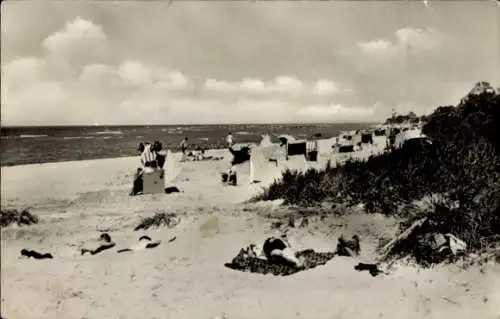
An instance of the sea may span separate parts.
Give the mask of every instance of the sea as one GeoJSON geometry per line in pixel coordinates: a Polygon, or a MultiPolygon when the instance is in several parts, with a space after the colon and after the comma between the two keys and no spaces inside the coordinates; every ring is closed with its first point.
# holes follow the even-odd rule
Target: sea
{"type": "Polygon", "coordinates": [[[209,125],[176,125],[154,126],[73,126],[21,127],[1,127],[1,167],[28,164],[123,157],[136,156],[139,142],[153,142],[157,140],[161,141],[165,149],[177,151],[183,138],[187,136],[189,145],[194,148],[200,146],[212,149],[223,148],[226,135],[231,132],[235,143],[259,143],[264,135],[268,134],[273,142],[277,142],[280,135],[285,134],[293,136],[298,139],[310,139],[317,133],[322,134],[322,138],[329,138],[338,135],[341,131],[361,129],[371,125],[366,123],[350,124],[335,124],[253,124],[209,125]]]}

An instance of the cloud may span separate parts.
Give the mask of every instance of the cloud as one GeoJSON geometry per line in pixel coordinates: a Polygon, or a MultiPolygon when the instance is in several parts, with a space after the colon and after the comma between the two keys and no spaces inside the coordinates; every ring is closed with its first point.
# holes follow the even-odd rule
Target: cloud
{"type": "Polygon", "coordinates": [[[110,84],[114,84],[114,79],[117,75],[116,69],[109,65],[100,63],[95,63],[84,66],[78,80],[83,84],[88,85],[102,87],[103,85],[110,84]]]}
{"type": "Polygon", "coordinates": [[[320,80],[318,81],[317,81],[313,89],[313,91],[315,94],[323,96],[328,95],[333,95],[339,92],[340,90],[339,88],[334,82],[326,80],[320,80]]]}
{"type": "Polygon", "coordinates": [[[57,83],[49,81],[26,84],[20,95],[16,92],[12,93],[7,90],[2,94],[2,122],[21,123],[32,123],[35,125],[42,125],[50,121],[54,118],[58,118],[67,123],[75,115],[71,111],[67,109],[67,103],[71,99],[65,90],[57,83]]]}
{"type": "Polygon", "coordinates": [[[272,84],[270,85],[270,89],[273,90],[286,93],[300,93],[304,87],[303,83],[299,80],[296,78],[292,76],[279,76],[274,79],[274,80],[272,84]]]}
{"type": "Polygon", "coordinates": [[[2,65],[2,86],[7,86],[11,89],[18,89],[28,84],[39,81],[44,80],[46,68],[46,64],[44,60],[34,57],[21,57],[13,60],[5,66],[2,65]]]}
{"type": "Polygon", "coordinates": [[[425,29],[405,27],[396,31],[395,34],[399,45],[406,46],[408,49],[423,52],[438,50],[444,40],[444,35],[431,28],[425,28],[425,29]]]}
{"type": "Polygon", "coordinates": [[[67,22],[63,29],[55,32],[46,37],[42,44],[47,51],[49,56],[57,59],[61,59],[67,62],[80,64],[91,61],[97,61],[102,59],[107,53],[107,37],[101,26],[95,24],[90,21],[78,17],[73,20],[67,22]]]}
{"type": "Polygon", "coordinates": [[[145,86],[152,85],[153,81],[152,73],[140,62],[136,61],[125,61],[117,68],[117,74],[122,82],[123,85],[127,87],[132,86],[145,86]]]}
{"type": "Polygon", "coordinates": [[[363,53],[368,54],[366,55],[377,56],[382,55],[388,53],[394,53],[396,50],[396,46],[392,43],[390,41],[381,39],[382,40],[375,40],[364,42],[358,42],[357,44],[363,53]]]}
{"type": "Polygon", "coordinates": [[[276,77],[270,81],[264,81],[260,79],[252,78],[245,78],[240,81],[234,82],[223,81],[210,78],[205,80],[204,86],[204,90],[220,93],[246,95],[277,95],[275,96],[292,95],[319,96],[321,97],[352,93],[352,89],[342,88],[333,81],[323,79],[306,83],[293,76],[289,76],[282,75],[276,77]]]}
{"type": "Polygon", "coordinates": [[[108,38],[103,28],[87,20],[77,18],[66,23],[61,30],[49,34],[40,44],[46,51],[41,56],[16,58],[2,65],[2,114],[2,122],[12,125],[91,124],[96,121],[103,124],[225,123],[237,122],[257,123],[343,120],[354,120],[364,118],[372,111],[356,107],[351,108],[347,100],[355,94],[343,85],[327,78],[305,80],[291,74],[277,75],[267,80],[256,77],[243,77],[239,80],[231,81],[214,77],[191,77],[166,65],[160,65],[143,60],[128,58],[112,62],[108,48],[108,38]]]}
{"type": "Polygon", "coordinates": [[[187,76],[178,71],[174,71],[167,74],[167,81],[163,81],[159,83],[165,83],[167,88],[174,89],[184,89],[189,87],[190,86],[190,82],[187,76]]]}
{"type": "Polygon", "coordinates": [[[261,93],[266,91],[266,85],[263,80],[257,79],[245,78],[247,79],[243,79],[240,85],[242,89],[250,91],[259,92],[261,93]]]}
{"type": "Polygon", "coordinates": [[[374,40],[357,42],[357,45],[361,52],[372,57],[384,57],[393,58],[398,56],[403,57],[408,53],[417,53],[415,54],[435,52],[439,49],[444,40],[444,35],[431,28],[426,28],[424,29],[418,28],[405,27],[398,30],[394,33],[395,40],[391,41],[387,39],[378,39],[374,40]]]}
{"type": "Polygon", "coordinates": [[[217,80],[212,78],[209,78],[205,80],[204,89],[209,90],[220,92],[231,92],[237,90],[237,85],[224,81],[217,80]]]}
{"type": "Polygon", "coordinates": [[[349,121],[368,120],[374,116],[376,111],[380,104],[376,104],[370,107],[348,107],[340,104],[336,104],[330,103],[331,104],[317,105],[309,105],[303,108],[298,111],[298,115],[300,115],[308,118],[328,120],[332,121],[333,120],[349,121]]]}

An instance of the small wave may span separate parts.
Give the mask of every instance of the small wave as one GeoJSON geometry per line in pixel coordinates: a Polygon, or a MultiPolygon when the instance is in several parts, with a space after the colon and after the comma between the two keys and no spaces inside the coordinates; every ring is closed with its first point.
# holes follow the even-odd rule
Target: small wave
{"type": "Polygon", "coordinates": [[[101,131],[93,133],[95,135],[122,135],[123,133],[122,131],[118,130],[112,131],[114,130],[104,130],[106,131],[101,131]]]}
{"type": "Polygon", "coordinates": [[[245,131],[239,131],[241,132],[237,132],[234,134],[239,135],[251,135],[252,133],[245,131]]]}
{"type": "Polygon", "coordinates": [[[208,141],[210,139],[206,137],[202,137],[197,139],[202,140],[208,141]]]}
{"type": "Polygon", "coordinates": [[[170,129],[164,128],[160,130],[163,132],[166,132],[170,134],[178,134],[183,133],[183,130],[178,129],[174,128],[168,128],[170,129]]]}
{"type": "Polygon", "coordinates": [[[20,134],[20,138],[33,138],[48,137],[48,135],[42,134],[39,135],[35,134],[22,134],[21,136],[20,134]]]}
{"type": "Polygon", "coordinates": [[[63,137],[63,139],[67,140],[76,139],[92,139],[95,137],[91,136],[71,136],[67,137],[63,137]]]}

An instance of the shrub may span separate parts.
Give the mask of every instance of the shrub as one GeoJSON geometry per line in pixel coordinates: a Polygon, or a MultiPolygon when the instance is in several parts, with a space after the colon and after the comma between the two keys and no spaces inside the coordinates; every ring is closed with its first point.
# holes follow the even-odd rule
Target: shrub
{"type": "Polygon", "coordinates": [[[26,209],[21,211],[15,209],[11,209],[3,210],[2,208],[0,215],[0,227],[6,227],[13,224],[20,226],[27,225],[38,224],[39,220],[37,216],[32,214],[26,209]]]}
{"type": "Polygon", "coordinates": [[[324,171],[311,170],[304,173],[287,171],[256,199],[284,199],[284,204],[314,205],[326,200],[343,201],[353,203],[365,203],[368,211],[404,217],[408,223],[423,215],[428,216],[440,231],[452,233],[466,241],[472,248],[480,248],[492,241],[498,240],[500,233],[500,137],[497,130],[500,125],[500,94],[491,89],[487,83],[481,82],[455,107],[451,106],[439,107],[431,114],[425,117],[426,122],[423,127],[423,132],[430,138],[431,144],[424,139],[406,144],[400,148],[387,153],[370,157],[367,161],[351,160],[335,167],[328,166],[324,171]],[[457,207],[435,202],[430,210],[399,209],[434,193],[447,194],[449,203],[458,203],[457,207]]]}

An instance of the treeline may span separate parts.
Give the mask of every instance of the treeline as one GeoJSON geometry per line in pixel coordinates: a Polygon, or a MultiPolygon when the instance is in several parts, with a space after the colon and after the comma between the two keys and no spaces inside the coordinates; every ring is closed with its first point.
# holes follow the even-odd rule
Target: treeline
{"type": "Polygon", "coordinates": [[[385,125],[396,124],[405,124],[407,123],[412,124],[416,124],[420,122],[424,122],[428,119],[426,115],[418,116],[413,112],[410,111],[408,114],[404,115],[399,114],[395,114],[390,118],[387,119],[384,123],[385,125]]]}
{"type": "Polygon", "coordinates": [[[306,172],[286,171],[280,179],[276,181],[254,199],[259,200],[284,199],[285,204],[312,206],[325,202],[354,204],[363,203],[368,212],[378,212],[388,215],[397,215],[410,222],[425,215],[432,219],[438,229],[444,233],[451,232],[459,236],[475,249],[500,239],[500,95],[488,85],[484,88],[484,82],[480,82],[457,106],[438,107],[433,113],[426,117],[423,131],[430,139],[431,143],[423,140],[417,143],[405,143],[402,148],[383,154],[370,157],[367,161],[351,160],[341,165],[329,166],[324,170],[310,170],[306,172]],[[429,209],[417,209],[414,203],[426,198],[435,198],[436,193],[441,200],[434,200],[429,209]]]}

